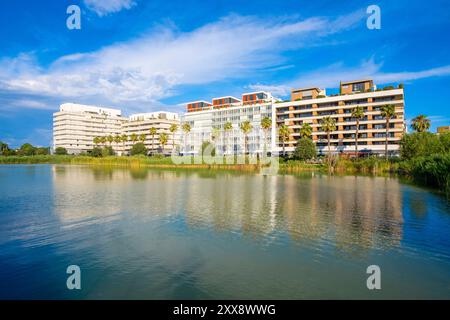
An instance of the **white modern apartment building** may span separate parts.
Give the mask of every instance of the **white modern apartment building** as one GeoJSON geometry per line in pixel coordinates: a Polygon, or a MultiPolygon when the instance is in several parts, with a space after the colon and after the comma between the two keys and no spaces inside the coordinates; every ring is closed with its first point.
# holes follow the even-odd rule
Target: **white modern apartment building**
{"type": "Polygon", "coordinates": [[[261,120],[265,117],[273,118],[274,116],[272,107],[274,102],[279,100],[267,92],[261,91],[259,92],[246,93],[242,95],[242,100],[231,96],[222,97],[213,99],[211,103],[204,101],[196,101],[187,103],[187,112],[182,116],[181,123],[188,123],[192,130],[188,133],[183,133],[182,147],[181,150],[184,154],[199,154],[203,142],[207,141],[214,142],[217,154],[237,154],[242,153],[245,147],[244,142],[245,137],[239,125],[245,121],[249,121],[252,125],[252,129],[247,138],[247,152],[254,153],[262,153],[265,147],[269,152],[272,141],[271,129],[267,134],[266,140],[264,132],[261,128],[261,120]],[[231,123],[233,129],[225,130],[226,123],[231,123]]]}
{"type": "Polygon", "coordinates": [[[170,126],[173,124],[179,125],[179,116],[175,113],[159,111],[159,112],[136,114],[126,117],[122,116],[121,110],[101,107],[69,103],[61,105],[59,111],[53,114],[53,138],[54,150],[58,147],[63,147],[71,154],[89,153],[95,146],[94,141],[94,137],[108,137],[110,136],[114,138],[125,135],[128,137],[127,141],[122,141],[118,142],[114,141],[105,143],[110,145],[118,155],[128,154],[133,144],[140,141],[139,136],[145,135],[144,143],[150,152],[157,152],[170,153],[174,145],[178,144],[178,134],[173,135],[170,131],[170,126]],[[166,146],[162,150],[159,138],[161,133],[166,133],[168,140],[166,146]],[[154,127],[157,133],[152,137],[149,130],[154,127]],[[133,134],[137,137],[137,141],[132,141],[133,134]]]}
{"type": "Polygon", "coordinates": [[[312,127],[312,140],[316,144],[318,153],[328,153],[327,133],[322,130],[321,122],[324,117],[331,117],[336,122],[336,129],[330,133],[330,152],[335,153],[351,153],[355,151],[356,120],[352,116],[352,112],[357,105],[363,109],[364,117],[359,121],[358,140],[358,152],[379,154],[384,152],[386,140],[386,120],[382,115],[381,108],[385,105],[394,105],[395,114],[390,120],[388,131],[388,151],[393,154],[398,153],[400,141],[406,129],[404,110],[404,91],[402,85],[396,88],[389,86],[378,90],[372,80],[357,80],[348,82],[341,82],[338,94],[327,95],[326,90],[315,87],[296,89],[291,90],[291,100],[281,101],[267,92],[255,92],[242,95],[242,100],[230,96],[212,99],[212,103],[203,100],[187,103],[187,111],[182,118],[182,123],[188,123],[191,127],[189,134],[184,134],[185,153],[198,154],[204,141],[214,142],[218,153],[242,153],[244,144],[244,135],[240,129],[240,124],[247,120],[251,122],[253,129],[248,138],[247,151],[251,153],[262,153],[267,140],[267,152],[280,153],[283,147],[278,135],[279,128],[283,125],[287,126],[290,134],[285,146],[286,152],[293,152],[300,137],[300,130],[305,123],[312,127]],[[265,134],[261,129],[261,119],[267,116],[273,120],[268,139],[264,139],[265,134]],[[224,130],[224,124],[231,121],[233,129],[228,132],[224,130]]]}
{"type": "MultiPolygon", "coordinates": [[[[178,113],[159,111],[158,112],[135,114],[129,117],[128,121],[124,122],[122,126],[122,133],[130,137],[134,134],[139,138],[143,133],[146,137],[144,143],[149,153],[157,153],[170,154],[175,147],[175,146],[179,145],[179,125],[180,121],[178,113]],[[167,142],[163,147],[160,142],[160,137],[163,133],[167,135],[167,142]],[[149,133],[151,128],[155,128],[157,132],[153,136],[149,133]],[[172,133],[170,129],[172,125],[176,125],[178,129],[172,133]]],[[[129,140],[124,145],[126,150],[119,150],[128,154],[134,142],[129,140]]]]}
{"type": "Polygon", "coordinates": [[[77,154],[90,151],[94,148],[94,137],[99,137],[111,135],[121,135],[122,125],[127,119],[123,117],[120,110],[116,109],[70,103],[65,103],[60,106],[60,110],[53,114],[53,140],[54,148],[63,147],[67,150],[69,154],[77,154]]]}

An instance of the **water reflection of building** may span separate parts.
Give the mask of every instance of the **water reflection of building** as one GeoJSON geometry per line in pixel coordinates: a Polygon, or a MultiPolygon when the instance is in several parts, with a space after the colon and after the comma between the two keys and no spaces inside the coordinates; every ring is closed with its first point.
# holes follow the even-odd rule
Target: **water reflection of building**
{"type": "Polygon", "coordinates": [[[320,176],[312,178],[311,174],[304,178],[292,175],[267,177],[251,175],[214,177],[207,179],[199,179],[190,185],[185,200],[186,219],[191,227],[212,227],[218,230],[235,232],[265,239],[279,236],[284,233],[297,242],[308,241],[320,241],[334,243],[339,249],[348,250],[398,245],[402,237],[402,202],[400,185],[395,179],[360,177],[336,177],[320,176]]]}
{"type": "Polygon", "coordinates": [[[205,228],[221,233],[234,234],[266,242],[282,241],[286,237],[298,244],[314,242],[314,248],[320,248],[320,244],[333,245],[344,251],[360,251],[369,248],[397,246],[402,238],[402,199],[399,181],[389,178],[314,176],[313,172],[302,176],[285,175],[269,176],[250,174],[201,171],[196,172],[176,171],[154,171],[146,169],[127,169],[66,166],[53,166],[54,210],[64,226],[98,223],[117,219],[150,220],[172,219],[183,223],[193,233],[205,228]]]}
{"type": "Polygon", "coordinates": [[[286,213],[286,228],[293,239],[314,239],[324,241],[335,241],[337,248],[350,249],[357,245],[361,247],[388,246],[398,245],[402,237],[402,202],[400,186],[397,180],[386,178],[352,177],[354,176],[338,177],[323,176],[313,179],[302,179],[291,176],[284,176],[285,194],[279,194],[279,202],[282,207],[278,209],[286,213]]]}
{"type": "Polygon", "coordinates": [[[64,225],[68,226],[82,224],[99,223],[135,215],[142,219],[151,219],[178,214],[180,206],[178,201],[173,199],[173,194],[177,194],[182,187],[177,182],[177,172],[152,172],[147,169],[138,168],[130,169],[109,168],[104,167],[70,166],[53,166],[54,211],[64,225]]]}

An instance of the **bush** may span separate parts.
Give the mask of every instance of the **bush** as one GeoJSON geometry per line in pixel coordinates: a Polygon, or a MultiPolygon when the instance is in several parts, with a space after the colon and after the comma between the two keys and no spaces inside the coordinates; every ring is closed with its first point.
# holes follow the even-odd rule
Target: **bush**
{"type": "MultiPolygon", "coordinates": [[[[409,160],[413,158],[425,156],[432,154],[443,153],[443,148],[439,136],[428,132],[414,132],[416,133],[408,134],[404,135],[401,141],[400,146],[400,152],[402,159],[409,160]]],[[[448,137],[444,137],[443,140],[444,140],[448,137]]]]}
{"type": "Polygon", "coordinates": [[[55,154],[58,155],[67,155],[67,151],[66,148],[62,147],[57,147],[55,150],[55,154]]]}
{"type": "Polygon", "coordinates": [[[439,140],[441,147],[441,152],[444,153],[449,153],[450,151],[450,132],[448,132],[439,135],[439,140]]]}
{"type": "Polygon", "coordinates": [[[102,149],[98,147],[95,147],[91,150],[90,155],[93,157],[101,157],[102,155],[102,149]]]}
{"type": "Polygon", "coordinates": [[[30,156],[35,154],[35,150],[36,148],[30,144],[29,143],[25,143],[20,147],[18,151],[18,155],[23,156],[30,156]]]}
{"type": "Polygon", "coordinates": [[[148,151],[144,144],[142,143],[137,143],[132,146],[130,153],[132,156],[135,155],[147,155],[148,151]]]}
{"type": "Polygon", "coordinates": [[[103,157],[111,156],[115,155],[115,153],[112,147],[110,146],[105,146],[101,151],[102,158],[103,157]]]}
{"type": "Polygon", "coordinates": [[[49,155],[50,153],[49,148],[47,147],[37,147],[39,148],[35,148],[35,155],[49,155]]]}
{"type": "Polygon", "coordinates": [[[430,186],[438,187],[444,190],[448,194],[450,191],[450,153],[444,154],[436,154],[424,157],[416,158],[406,162],[403,164],[402,169],[412,176],[416,180],[430,186]]]}
{"type": "Polygon", "coordinates": [[[315,158],[317,154],[315,145],[311,139],[306,138],[302,138],[298,140],[296,148],[293,154],[293,158],[296,160],[303,160],[301,161],[309,160],[315,158]]]}

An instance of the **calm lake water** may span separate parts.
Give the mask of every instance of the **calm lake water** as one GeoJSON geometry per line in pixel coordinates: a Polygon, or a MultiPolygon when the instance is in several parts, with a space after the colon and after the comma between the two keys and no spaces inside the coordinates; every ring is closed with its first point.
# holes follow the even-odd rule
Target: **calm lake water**
{"type": "Polygon", "coordinates": [[[379,177],[331,177],[315,174],[266,176],[253,174],[115,169],[105,169],[83,166],[45,165],[2,165],[0,172],[0,298],[117,299],[222,299],[261,298],[265,299],[338,298],[450,298],[450,205],[446,198],[422,188],[401,183],[398,179],[379,177]],[[66,267],[74,264],[81,267],[82,290],[68,290],[66,286],[66,267]],[[366,268],[373,263],[381,268],[381,290],[369,291],[366,286],[366,268]]]}

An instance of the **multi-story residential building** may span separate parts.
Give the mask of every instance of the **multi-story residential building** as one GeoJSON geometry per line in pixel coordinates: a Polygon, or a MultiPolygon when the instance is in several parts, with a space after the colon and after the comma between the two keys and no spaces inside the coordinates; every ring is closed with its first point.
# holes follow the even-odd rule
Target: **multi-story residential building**
{"type": "Polygon", "coordinates": [[[437,128],[437,132],[438,134],[442,134],[445,133],[450,132],[450,126],[442,126],[437,128]]]}
{"type": "Polygon", "coordinates": [[[212,103],[204,101],[189,103],[187,105],[187,111],[182,117],[182,123],[188,123],[192,130],[186,134],[181,142],[184,146],[181,151],[186,154],[198,154],[201,149],[202,143],[206,141],[213,141],[216,147],[216,151],[220,154],[240,153],[243,150],[245,137],[239,125],[245,121],[249,121],[253,128],[247,138],[247,151],[251,153],[262,153],[265,145],[269,152],[271,141],[271,135],[267,133],[267,141],[261,127],[261,119],[267,117],[273,118],[272,107],[273,103],[279,100],[272,97],[270,93],[261,91],[243,94],[241,100],[231,96],[216,98],[212,99],[212,103]],[[224,126],[228,123],[232,123],[232,129],[226,131],[224,126]],[[197,105],[202,102],[202,107],[198,107],[194,108],[193,105],[197,105]]]}
{"type": "MultiPolygon", "coordinates": [[[[312,137],[320,153],[327,153],[327,134],[321,128],[321,120],[325,117],[332,117],[336,122],[336,130],[331,133],[331,152],[355,152],[356,119],[352,117],[352,110],[357,106],[363,107],[364,117],[360,120],[359,127],[358,151],[374,153],[384,153],[386,134],[386,119],[383,118],[380,110],[383,105],[390,104],[395,106],[395,115],[390,121],[388,141],[388,150],[392,153],[398,153],[399,143],[405,130],[404,105],[404,94],[403,87],[387,87],[383,89],[376,89],[372,80],[360,80],[348,82],[342,82],[340,86],[340,94],[326,95],[325,91],[317,88],[294,89],[291,93],[291,101],[287,102],[277,103],[274,106],[277,127],[283,124],[288,125],[290,132],[290,138],[286,145],[286,151],[291,152],[295,149],[296,143],[300,136],[300,129],[304,123],[310,124],[313,130],[312,137]]],[[[282,144],[278,144],[279,149],[282,144]]]]}
{"type": "MultiPolygon", "coordinates": [[[[357,105],[363,109],[364,115],[359,121],[358,152],[383,153],[385,149],[386,135],[386,120],[382,115],[381,108],[388,104],[394,106],[395,114],[390,121],[387,140],[389,153],[398,153],[399,143],[406,129],[404,115],[404,92],[402,86],[377,89],[372,80],[357,80],[359,81],[341,82],[338,94],[327,95],[326,90],[315,87],[292,89],[290,101],[281,101],[265,91],[246,93],[240,99],[230,96],[214,98],[211,103],[203,100],[187,103],[187,111],[181,118],[181,124],[189,123],[191,129],[187,133],[179,130],[175,136],[168,130],[172,124],[180,124],[180,120],[177,114],[168,112],[160,112],[137,114],[126,118],[122,116],[120,110],[72,104],[62,104],[59,112],[54,114],[54,145],[64,147],[71,153],[87,152],[94,147],[93,138],[97,136],[136,135],[146,134],[144,142],[150,152],[170,153],[175,145],[180,144],[180,151],[185,154],[199,154],[204,141],[214,142],[217,154],[242,153],[246,145],[246,152],[262,154],[265,150],[271,153],[280,152],[283,147],[278,138],[278,130],[281,125],[286,125],[290,132],[289,140],[285,142],[286,152],[293,152],[300,137],[300,129],[306,123],[312,126],[312,139],[320,153],[328,153],[328,144],[327,133],[322,130],[321,122],[324,117],[330,117],[336,121],[336,129],[330,133],[331,153],[351,153],[355,151],[356,120],[352,116],[352,112],[357,105]],[[244,135],[239,125],[248,120],[253,128],[248,135],[244,135]],[[264,131],[261,127],[261,120],[265,117],[270,117],[272,124],[271,129],[264,131]],[[164,132],[168,135],[168,141],[163,151],[159,142],[159,135],[164,132]],[[153,127],[157,129],[156,134],[152,137],[149,130],[153,127]],[[225,130],[226,123],[231,123],[231,129],[225,130]]],[[[127,154],[135,142],[127,141],[122,143],[111,144],[118,154],[127,154]]]]}
{"type": "Polygon", "coordinates": [[[94,142],[94,137],[113,137],[127,135],[129,141],[114,142],[116,141],[106,143],[111,146],[118,155],[128,154],[133,144],[140,141],[132,141],[131,136],[135,133],[139,139],[140,134],[145,134],[145,140],[143,141],[150,153],[158,152],[167,154],[171,152],[173,146],[178,144],[178,135],[170,133],[170,127],[173,123],[179,125],[179,116],[175,113],[159,111],[159,112],[136,114],[132,115],[128,118],[122,116],[121,111],[117,109],[98,107],[69,103],[60,105],[60,111],[53,114],[53,126],[54,148],[59,147],[63,147],[67,150],[69,154],[78,154],[84,152],[88,153],[95,147],[94,142]],[[162,149],[159,139],[161,133],[167,133],[168,139],[167,143],[162,149]],[[156,128],[156,133],[153,137],[150,133],[150,128],[156,128]]]}
{"type": "Polygon", "coordinates": [[[122,125],[127,119],[121,115],[121,110],[115,109],[69,103],[61,104],[59,112],[53,113],[53,132],[54,148],[59,147],[63,147],[67,150],[69,154],[78,154],[83,152],[87,152],[93,149],[94,145],[94,137],[98,137],[121,134],[122,125]]]}
{"type": "MultiPolygon", "coordinates": [[[[141,134],[147,135],[144,143],[149,153],[157,153],[170,154],[175,146],[179,144],[179,134],[170,132],[170,127],[174,124],[179,126],[180,121],[177,113],[158,111],[160,112],[144,113],[131,115],[127,121],[122,124],[122,134],[125,134],[130,137],[134,134],[136,134],[138,138],[141,134]],[[168,138],[166,145],[162,146],[160,142],[160,135],[164,132],[168,138]],[[156,128],[156,133],[153,137],[150,133],[151,128],[156,128]]],[[[123,145],[125,154],[128,154],[134,142],[129,140],[123,145]]]]}

